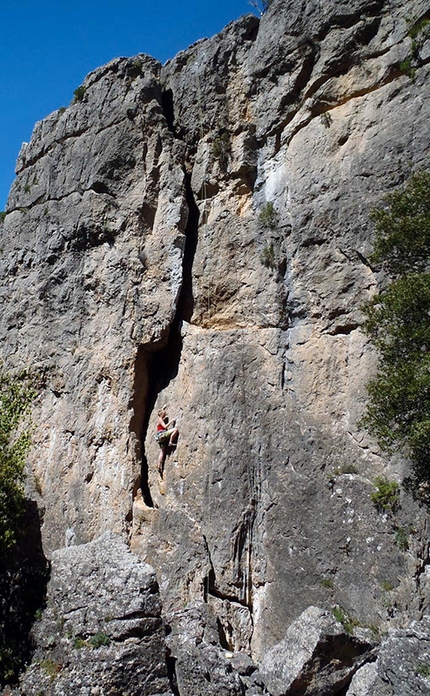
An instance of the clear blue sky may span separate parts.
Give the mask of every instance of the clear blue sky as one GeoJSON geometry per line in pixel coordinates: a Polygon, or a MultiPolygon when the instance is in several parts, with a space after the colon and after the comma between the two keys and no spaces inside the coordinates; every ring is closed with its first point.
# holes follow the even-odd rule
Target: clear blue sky
{"type": "Polygon", "coordinates": [[[14,175],[15,162],[22,142],[29,140],[35,123],[59,107],[68,105],[73,97],[73,92],[81,83],[88,72],[118,56],[131,56],[141,52],[147,53],[164,62],[198,39],[214,35],[231,21],[252,10],[246,0],[220,0],[210,3],[205,0],[165,0],[161,3],[152,0],[0,0],[1,39],[0,46],[1,69],[0,74],[0,211],[5,208],[6,200],[14,175]]]}

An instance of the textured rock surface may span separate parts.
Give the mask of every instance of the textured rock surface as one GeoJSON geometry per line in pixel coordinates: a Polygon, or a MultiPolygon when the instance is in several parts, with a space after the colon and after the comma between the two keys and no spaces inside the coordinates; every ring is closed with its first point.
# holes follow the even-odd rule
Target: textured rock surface
{"type": "Polygon", "coordinates": [[[34,472],[41,495],[49,508],[43,531],[48,552],[67,544],[85,542],[105,529],[124,532],[130,514],[132,493],[140,474],[137,449],[143,399],[134,384],[138,348],[163,342],[172,319],[181,285],[183,232],[187,216],[182,170],[177,161],[181,147],[169,134],[160,106],[159,63],[145,56],[130,60],[116,60],[86,77],[83,100],[37,124],[30,144],[22,148],[17,167],[18,175],[10,195],[3,235],[10,241],[2,256],[2,321],[3,357],[7,363],[30,365],[41,373],[44,389],[35,420],[40,426],[35,433],[34,472]]]}
{"type": "Polygon", "coordinates": [[[368,211],[412,172],[429,166],[429,42],[421,31],[414,81],[399,67],[411,54],[410,22],[429,16],[425,1],[352,0],[348,3],[274,1],[260,21],[250,15],[232,24],[217,36],[197,43],[163,66],[145,56],[115,60],[86,77],[83,100],[37,124],[31,142],[21,150],[2,234],[0,299],[2,356],[8,366],[30,366],[39,372],[40,394],[35,405],[34,446],[30,463],[29,492],[45,510],[42,530],[45,552],[87,542],[110,529],[129,541],[134,552],[156,569],[180,694],[198,693],[209,665],[219,664],[217,680],[208,688],[225,693],[264,693],[258,670],[232,667],[222,652],[249,653],[256,664],[285,637],[287,629],[311,604],[328,610],[337,603],[363,627],[399,627],[428,613],[428,538],[426,514],[404,493],[397,516],[378,514],[369,498],[374,477],[380,473],[400,481],[408,465],[399,457],[387,458],[357,425],[366,399],[365,383],[377,360],[360,329],[360,306],[384,279],[367,261],[373,236],[368,211]],[[157,473],[158,449],[153,437],[157,409],[165,402],[181,428],[178,448],[167,460],[163,481],[157,473]],[[408,532],[408,549],[399,549],[394,532],[399,527],[408,532]]]}
{"type": "Polygon", "coordinates": [[[277,696],[298,694],[320,696],[338,693],[346,683],[350,681],[352,675],[363,663],[371,659],[371,643],[349,636],[329,612],[325,612],[315,607],[309,607],[289,628],[283,641],[266,652],[261,664],[261,671],[271,694],[277,696]]]}
{"type": "Polygon", "coordinates": [[[22,677],[21,686],[22,692],[34,696],[42,692],[47,695],[74,694],[83,696],[96,694],[153,695],[170,693],[166,669],[164,635],[161,618],[161,604],[153,569],[132,554],[121,539],[110,532],[87,544],[56,551],[52,559],[52,573],[48,591],[48,605],[41,620],[34,626],[34,637],[38,646],[31,666],[22,677]]]}
{"type": "Polygon", "coordinates": [[[430,655],[429,622],[428,616],[421,623],[414,622],[408,629],[399,629],[391,631],[387,639],[382,643],[377,661],[371,665],[366,665],[355,675],[347,692],[347,696],[414,696],[430,694],[430,678],[429,659],[430,655]]]}

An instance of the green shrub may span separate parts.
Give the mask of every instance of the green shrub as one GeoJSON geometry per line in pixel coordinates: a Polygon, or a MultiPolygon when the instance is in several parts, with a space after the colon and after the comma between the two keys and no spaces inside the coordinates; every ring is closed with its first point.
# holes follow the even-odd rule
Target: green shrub
{"type": "Polygon", "coordinates": [[[412,64],[412,59],[411,57],[407,57],[406,59],[399,63],[399,71],[407,75],[413,81],[415,80],[416,74],[416,69],[412,64]]]}
{"type": "Polygon", "coordinates": [[[377,229],[372,263],[381,263],[391,278],[388,287],[373,298],[364,308],[366,318],[364,329],[378,350],[380,357],[377,375],[368,385],[369,403],[362,424],[377,437],[380,446],[388,452],[395,446],[411,459],[412,473],[407,484],[417,496],[430,499],[430,276],[427,269],[430,252],[430,173],[421,173],[412,177],[404,190],[397,191],[386,198],[387,207],[373,211],[371,215],[377,229]]]}
{"type": "Polygon", "coordinates": [[[426,679],[430,679],[430,665],[425,663],[421,663],[417,666],[416,670],[416,674],[426,679]]]}
{"type": "Polygon", "coordinates": [[[0,225],[3,222],[6,216],[6,212],[4,211],[0,211],[0,225]]]}
{"type": "Polygon", "coordinates": [[[390,481],[385,477],[379,476],[375,478],[374,483],[375,490],[370,495],[372,501],[379,511],[384,511],[393,513],[399,507],[399,484],[395,481],[390,481]]]}
{"type": "Polygon", "coordinates": [[[404,528],[400,527],[396,527],[394,536],[396,544],[401,551],[406,551],[409,549],[409,545],[408,534],[404,528]]]}
{"type": "Polygon", "coordinates": [[[46,658],[40,663],[40,667],[46,672],[52,681],[53,681],[58,674],[61,670],[61,665],[53,660],[52,658],[46,658]]]}
{"type": "Polygon", "coordinates": [[[111,641],[109,636],[104,633],[101,632],[97,633],[88,639],[88,643],[94,648],[98,648],[102,646],[109,646],[111,641]]]}
{"type": "Polygon", "coordinates": [[[274,249],[273,245],[272,243],[265,246],[262,252],[260,257],[262,262],[264,266],[273,270],[277,267],[274,249]]]}
{"type": "Polygon", "coordinates": [[[360,625],[359,621],[353,617],[347,614],[340,606],[336,605],[332,610],[333,615],[336,620],[341,623],[344,629],[348,634],[352,634],[354,628],[360,625]]]}
{"type": "Polygon", "coordinates": [[[332,589],[334,586],[333,580],[330,578],[323,578],[321,581],[321,586],[325,588],[326,589],[332,589]]]}
{"type": "Polygon", "coordinates": [[[85,95],[86,91],[86,88],[83,84],[76,89],[74,91],[74,103],[82,101],[85,95]]]}
{"type": "Polygon", "coordinates": [[[354,464],[348,463],[350,464],[345,464],[340,467],[335,471],[335,475],[350,474],[358,474],[358,469],[354,464]]]}
{"type": "Polygon", "coordinates": [[[277,228],[278,222],[278,214],[274,207],[273,202],[269,201],[260,209],[259,220],[263,226],[272,230],[277,228]]]}
{"type": "Polygon", "coordinates": [[[416,22],[414,19],[410,19],[409,22],[410,27],[408,32],[408,36],[413,39],[416,39],[420,33],[425,32],[426,36],[428,36],[430,28],[430,19],[426,18],[422,18],[416,22]]]}
{"type": "Polygon", "coordinates": [[[15,543],[24,504],[24,492],[23,488],[25,459],[30,446],[30,427],[28,420],[31,403],[35,395],[29,376],[25,371],[14,377],[6,373],[0,366],[0,554],[10,547],[15,543]]]}

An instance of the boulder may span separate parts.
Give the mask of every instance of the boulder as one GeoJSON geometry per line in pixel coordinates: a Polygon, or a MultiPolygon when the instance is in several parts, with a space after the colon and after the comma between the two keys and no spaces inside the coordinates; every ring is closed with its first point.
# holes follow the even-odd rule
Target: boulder
{"type": "Polygon", "coordinates": [[[126,696],[152,696],[170,693],[167,670],[160,597],[153,569],[131,553],[118,536],[108,532],[87,544],[58,550],[53,554],[46,609],[33,628],[33,638],[37,646],[31,665],[22,676],[17,694],[32,696],[43,693],[47,696],[106,696],[120,693],[126,696]]]}
{"type": "Polygon", "coordinates": [[[261,662],[260,668],[271,696],[330,696],[338,693],[350,680],[355,671],[364,663],[374,658],[371,653],[374,644],[349,634],[337,620],[327,611],[311,606],[288,628],[284,640],[267,651],[261,662]]]}

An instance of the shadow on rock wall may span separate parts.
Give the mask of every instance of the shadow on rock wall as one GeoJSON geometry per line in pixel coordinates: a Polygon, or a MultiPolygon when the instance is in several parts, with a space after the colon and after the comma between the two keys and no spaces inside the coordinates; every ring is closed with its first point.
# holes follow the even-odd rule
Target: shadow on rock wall
{"type": "Polygon", "coordinates": [[[19,672],[29,660],[33,651],[31,629],[35,619],[40,611],[45,606],[46,590],[49,577],[49,564],[43,553],[40,530],[40,522],[37,504],[33,501],[27,500],[17,544],[0,558],[0,686],[15,681],[19,672]]]}

